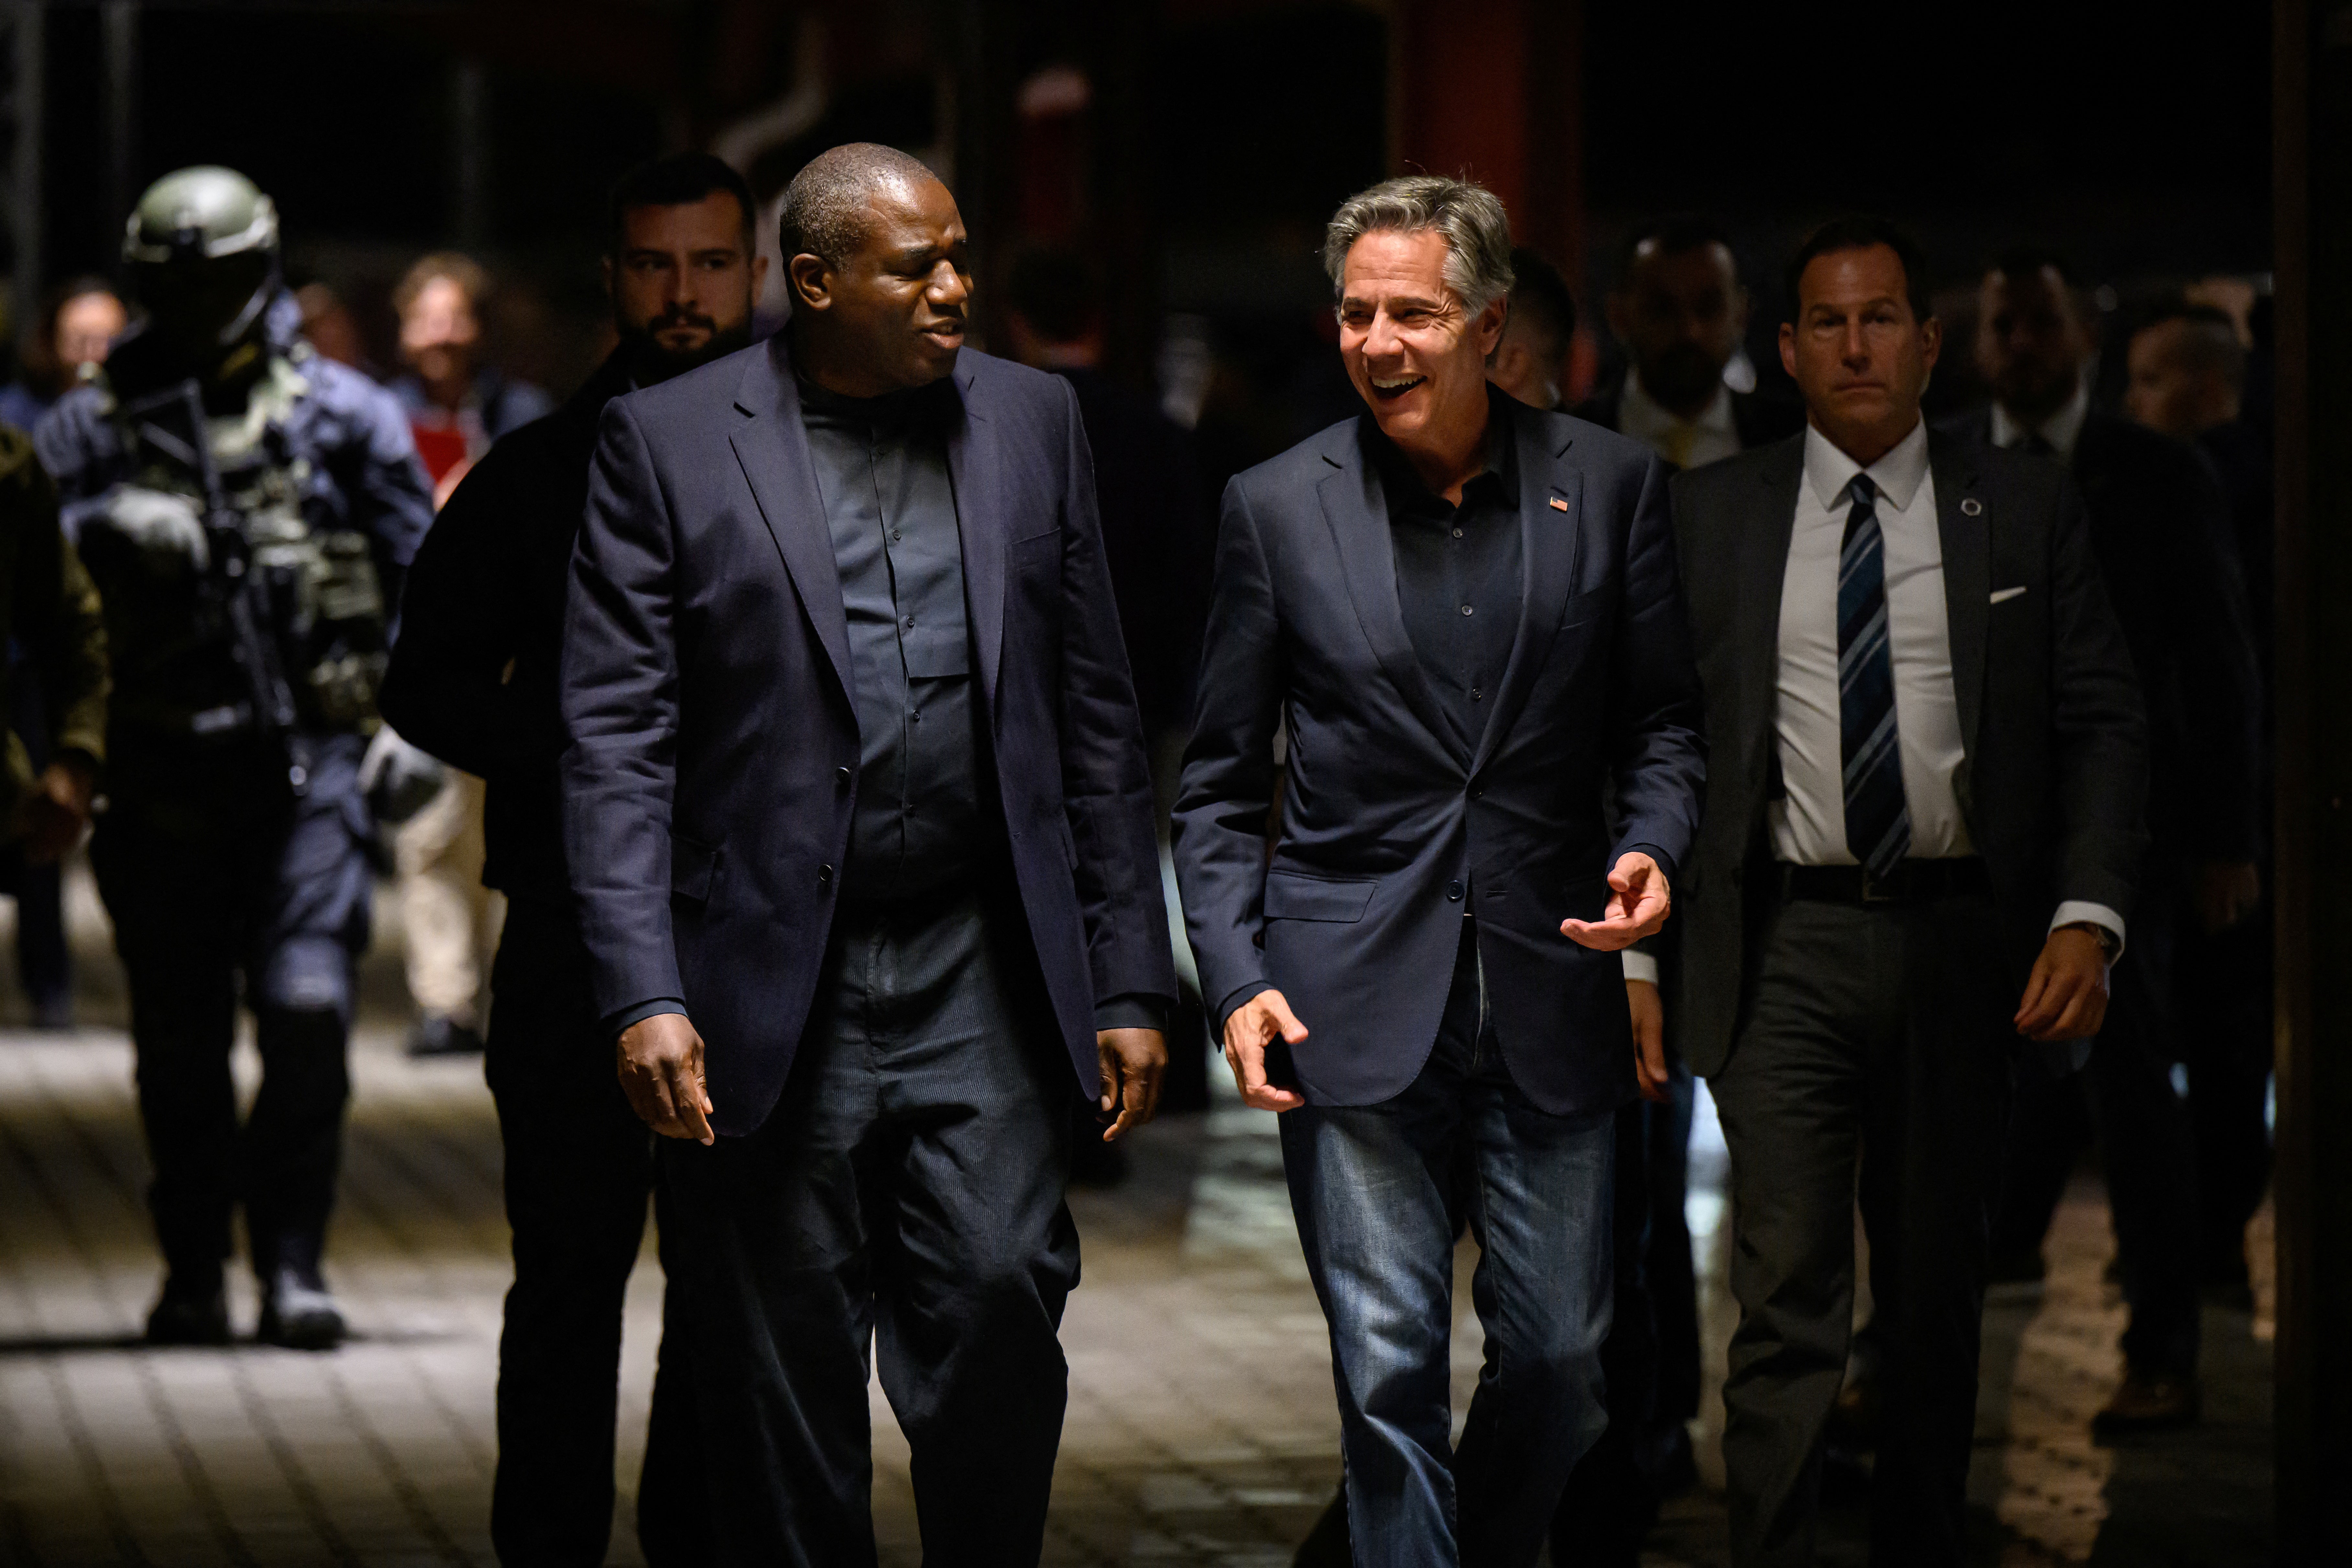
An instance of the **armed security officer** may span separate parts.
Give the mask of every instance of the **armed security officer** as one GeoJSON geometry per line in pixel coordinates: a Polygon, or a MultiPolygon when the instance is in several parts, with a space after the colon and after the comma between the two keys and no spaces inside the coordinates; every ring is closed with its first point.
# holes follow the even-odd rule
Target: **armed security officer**
{"type": "Polygon", "coordinates": [[[387,393],[296,341],[299,310],[280,284],[277,215],[268,198],[234,171],[201,166],[169,174],[148,190],[129,221],[123,254],[149,317],[38,428],[37,446],[61,489],[65,522],[100,588],[115,681],[108,742],[110,802],[91,853],[131,985],[140,1102],[155,1175],[149,1196],[169,1275],[147,1328],[150,1342],[222,1342],[229,1333],[222,1279],[238,1200],[264,1300],[259,1337],[299,1348],[333,1347],[345,1327],[319,1268],[339,1159],[356,956],[368,938],[373,821],[363,777],[395,778],[409,753],[378,721],[374,702],[403,571],[431,518],[429,490],[402,412],[387,393]],[[264,1081],[241,1130],[228,1061],[239,994],[256,1015],[264,1081]]]}

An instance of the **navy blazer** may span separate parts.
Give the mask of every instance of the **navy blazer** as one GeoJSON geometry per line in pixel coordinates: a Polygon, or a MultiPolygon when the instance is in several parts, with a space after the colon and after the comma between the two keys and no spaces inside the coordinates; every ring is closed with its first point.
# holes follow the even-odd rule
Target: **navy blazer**
{"type": "MultiPolygon", "coordinates": [[[[845,619],[830,532],[812,467],[783,334],[690,373],[606,406],[568,604],[561,700],[570,739],[562,764],[566,847],[599,1013],[610,1019],[657,997],[680,997],[704,1041],[715,1131],[736,1136],[758,1128],[782,1092],[817,984],[847,851],[859,754],[845,619]]],[[[989,727],[1018,890],[1055,1017],[1084,1093],[1100,1093],[1093,1007],[1097,997],[1175,994],[1144,750],[1101,547],[1090,459],[1071,389],[1059,378],[964,350],[953,376],[963,413],[949,439],[979,694],[989,727]]]]}
{"type": "Polygon", "coordinates": [[[1635,1092],[1621,957],[1580,947],[1559,931],[1563,918],[1599,918],[1608,869],[1625,848],[1652,846],[1670,874],[1694,837],[1704,765],[1698,686],[1681,601],[1663,464],[1645,447],[1581,421],[1497,399],[1517,444],[1525,584],[1512,651],[1475,751],[1458,745],[1412,646],[1399,608],[1391,528],[1366,418],[1342,423],[1234,479],[1225,493],[1215,589],[1175,822],[1177,868],[1205,997],[1221,1011],[1255,985],[1279,988],[1310,1034],[1292,1054],[1297,1087],[1312,1104],[1362,1105],[1386,1100],[1409,1086],[1432,1052],[1471,902],[1491,1013],[1513,1080],[1540,1108],[1560,1115],[1604,1112],[1635,1092]],[[1287,782],[1270,862],[1267,850],[1277,724],[1287,719],[1287,782]]]}

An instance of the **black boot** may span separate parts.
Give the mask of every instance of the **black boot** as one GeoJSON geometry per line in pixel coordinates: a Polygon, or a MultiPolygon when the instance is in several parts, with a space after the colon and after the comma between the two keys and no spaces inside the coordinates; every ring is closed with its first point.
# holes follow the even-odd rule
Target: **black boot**
{"type": "Polygon", "coordinates": [[[263,1302],[257,1338],[263,1342],[299,1350],[321,1351],[336,1349],[348,1334],[343,1315],[316,1268],[282,1266],[263,1281],[263,1302]]]}
{"type": "Polygon", "coordinates": [[[146,1343],[158,1346],[226,1345],[230,1337],[225,1287],[220,1271],[215,1268],[205,1279],[175,1272],[169,1276],[144,1329],[146,1343]]]}

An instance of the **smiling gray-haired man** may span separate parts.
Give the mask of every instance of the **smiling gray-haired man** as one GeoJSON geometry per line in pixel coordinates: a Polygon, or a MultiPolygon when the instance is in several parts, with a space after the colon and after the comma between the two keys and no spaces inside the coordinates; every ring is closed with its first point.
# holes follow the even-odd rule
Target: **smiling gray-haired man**
{"type": "MultiPolygon", "coordinates": [[[[1682,616],[1661,462],[1635,442],[1488,391],[1483,363],[1501,333],[1511,281],[1507,215],[1491,193],[1465,182],[1419,175],[1382,184],[1341,205],[1326,239],[1347,369],[1368,410],[1233,480],[1224,499],[1214,598],[1176,818],[1176,858],[1191,936],[1244,1098],[1277,1112],[1300,1238],[1331,1330],[1356,1562],[1408,1565],[1533,1563],[1566,1475],[1602,1428],[1598,1350],[1609,1321],[1612,1113],[1637,1091],[1637,1066],[1618,951],[1664,921],[1675,865],[1692,840],[1703,762],[1696,677],[1682,616]],[[1465,1217],[1482,1249],[1474,1288],[1488,1361],[1458,1452],[1450,1442],[1448,1352],[1453,1241],[1465,1217]],[[1265,852],[1277,721],[1288,717],[1288,773],[1272,863],[1265,852]]],[[[1642,1087],[1663,1083],[1664,1062],[1640,1064],[1642,1087]]]]}

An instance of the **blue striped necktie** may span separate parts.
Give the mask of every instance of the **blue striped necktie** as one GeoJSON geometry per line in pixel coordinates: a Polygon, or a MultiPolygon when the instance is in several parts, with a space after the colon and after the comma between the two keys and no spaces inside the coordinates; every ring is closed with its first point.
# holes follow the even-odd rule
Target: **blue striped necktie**
{"type": "Polygon", "coordinates": [[[1885,878],[1908,852],[1911,841],[1895,702],[1888,606],[1885,594],[1882,532],[1874,508],[1876,488],[1867,475],[1857,474],[1845,492],[1852,500],[1841,547],[1837,603],[1841,728],[1845,836],[1849,850],[1874,878],[1885,878]]]}

